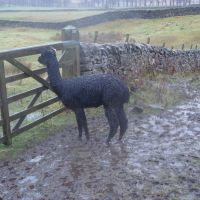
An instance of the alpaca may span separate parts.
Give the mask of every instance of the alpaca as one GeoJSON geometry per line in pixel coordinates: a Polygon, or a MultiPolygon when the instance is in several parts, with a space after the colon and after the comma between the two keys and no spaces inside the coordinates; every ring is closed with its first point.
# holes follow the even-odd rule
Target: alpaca
{"type": "Polygon", "coordinates": [[[53,90],[66,107],[72,110],[75,114],[77,122],[79,134],[79,139],[83,138],[82,137],[82,131],[84,128],[86,139],[89,140],[89,133],[87,124],[87,120],[85,115],[84,108],[97,107],[103,105],[108,122],[110,127],[110,131],[107,140],[107,145],[116,133],[119,125],[120,127],[120,133],[119,140],[121,140],[127,129],[128,125],[128,121],[123,107],[125,102],[126,104],[129,99],[129,90],[123,81],[116,77],[110,74],[84,75],[66,80],[63,80],[59,71],[59,64],[56,56],[56,52],[54,48],[49,48],[43,51],[37,61],[42,64],[47,66],[47,71],[50,84],[53,90]]]}

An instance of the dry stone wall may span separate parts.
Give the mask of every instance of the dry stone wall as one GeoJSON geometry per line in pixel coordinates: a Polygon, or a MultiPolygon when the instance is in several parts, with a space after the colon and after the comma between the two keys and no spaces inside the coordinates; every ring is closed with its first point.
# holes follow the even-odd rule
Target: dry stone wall
{"type": "Polygon", "coordinates": [[[102,23],[119,19],[128,19],[141,18],[146,19],[161,18],[177,16],[192,15],[199,15],[200,13],[200,6],[193,6],[189,7],[182,7],[155,9],[135,10],[118,10],[107,12],[100,14],[92,16],[85,17],[80,19],[73,20],[62,22],[36,22],[5,20],[0,20],[0,26],[9,27],[27,27],[49,29],[60,29],[66,26],[71,25],[72,25],[78,28],[85,27],[102,23]]]}
{"type": "Polygon", "coordinates": [[[161,47],[153,46],[146,44],[137,43],[131,44],[128,43],[110,44],[81,43],[81,72],[86,74],[101,73],[112,73],[118,75],[122,77],[126,77],[130,76],[133,77],[144,71],[150,70],[152,71],[165,72],[169,73],[195,71],[200,69],[200,49],[183,51],[179,50],[173,50],[166,48],[161,47]]]}

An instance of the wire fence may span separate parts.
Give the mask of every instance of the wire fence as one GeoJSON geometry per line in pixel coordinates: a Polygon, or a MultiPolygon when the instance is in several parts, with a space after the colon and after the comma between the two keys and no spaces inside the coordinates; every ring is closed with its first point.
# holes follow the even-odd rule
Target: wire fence
{"type": "Polygon", "coordinates": [[[100,32],[98,31],[93,32],[95,33],[81,34],[80,37],[80,41],[85,42],[104,43],[114,43],[119,42],[134,43],[138,42],[141,43],[150,44],[152,45],[164,47],[172,49],[188,50],[189,49],[198,49],[200,44],[196,44],[195,42],[191,44],[185,43],[184,42],[178,46],[179,45],[170,46],[169,42],[165,41],[164,41],[159,44],[154,42],[151,37],[147,37],[146,40],[140,41],[138,41],[129,34],[122,34],[113,32],[107,33],[100,32]]]}

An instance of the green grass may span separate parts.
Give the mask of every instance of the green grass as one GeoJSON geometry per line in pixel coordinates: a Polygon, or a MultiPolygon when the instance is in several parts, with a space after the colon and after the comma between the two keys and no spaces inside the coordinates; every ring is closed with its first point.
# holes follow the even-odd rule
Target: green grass
{"type": "Polygon", "coordinates": [[[56,133],[55,132],[59,129],[60,130],[66,126],[70,126],[75,124],[75,118],[73,114],[71,113],[64,114],[64,113],[57,116],[50,120],[49,120],[42,124],[13,138],[12,143],[12,145],[8,147],[2,144],[0,144],[0,159],[10,158],[14,158],[20,153],[24,151],[32,146],[37,145],[38,142],[42,142],[44,140],[49,136],[56,133]]]}
{"type": "MultiPolygon", "coordinates": [[[[2,144],[0,144],[0,160],[7,158],[7,159],[12,158],[10,159],[14,158],[21,153],[24,152],[31,147],[34,146],[48,138],[49,136],[57,133],[57,131],[60,131],[66,127],[72,126],[76,126],[76,121],[75,116],[72,112],[68,110],[66,113],[62,113],[55,117],[45,122],[38,126],[34,127],[34,128],[20,134],[12,139],[12,145],[8,147],[2,144]]],[[[98,115],[103,112],[102,111],[102,107],[97,109],[87,109],[86,112],[87,118],[90,118],[98,115]]],[[[77,131],[77,137],[78,135],[78,129],[77,131]]]]}
{"type": "MultiPolygon", "coordinates": [[[[44,139],[50,134],[50,129],[52,133],[57,129],[70,124],[74,123],[74,117],[68,112],[67,117],[63,114],[55,117],[55,120],[52,121],[50,120],[46,122],[41,125],[34,128],[18,136],[13,139],[13,145],[8,148],[3,145],[0,145],[0,158],[10,156],[14,156],[28,147],[30,144],[35,143],[44,139]]],[[[8,96],[10,96],[27,91],[34,88],[41,86],[41,84],[31,78],[27,78],[22,80],[7,84],[7,90],[8,96]]],[[[47,114],[51,112],[56,110],[62,106],[59,102],[51,105],[29,115],[23,122],[22,126],[26,125],[47,114]]],[[[9,104],[9,109],[10,115],[14,114],[23,110],[28,106],[32,97],[26,97],[19,101],[9,104]]],[[[44,91],[37,101],[36,104],[43,102],[55,96],[55,94],[50,91],[44,91]]],[[[30,56],[31,62],[30,68],[33,69],[40,65],[36,62],[33,61],[37,60],[35,56],[30,56]]],[[[11,128],[16,123],[11,122],[11,128]]],[[[7,71],[8,63],[4,63],[6,64],[6,73],[7,71]]],[[[0,128],[0,135],[2,135],[2,131],[0,128]]],[[[11,69],[10,70],[8,73],[10,73],[11,69]]]]}
{"type": "Polygon", "coordinates": [[[191,44],[200,45],[200,15],[193,16],[186,16],[174,17],[158,19],[139,19],[121,20],[117,20],[112,22],[104,23],[98,25],[85,28],[81,29],[81,34],[86,34],[89,32],[93,32],[97,30],[100,32],[106,32],[104,33],[114,32],[123,34],[125,39],[125,33],[129,33],[131,38],[133,38],[137,41],[146,43],[149,36],[151,39],[151,44],[158,45],[162,45],[163,42],[166,42],[166,47],[170,47],[174,46],[176,48],[180,48],[183,43],[185,44],[186,48],[189,48],[191,44]]]}
{"type": "Polygon", "coordinates": [[[44,22],[59,22],[77,19],[81,19],[80,18],[94,15],[102,13],[106,11],[83,11],[79,10],[81,11],[55,11],[47,12],[49,11],[41,12],[36,12],[32,11],[24,12],[26,11],[20,12],[0,12],[0,19],[3,20],[14,20],[25,21],[44,22]]]}
{"type": "MultiPolygon", "coordinates": [[[[50,135],[55,133],[58,129],[60,130],[65,127],[72,125],[76,125],[76,122],[74,114],[68,110],[67,112],[59,115],[49,120],[44,123],[29,130],[13,138],[13,143],[11,147],[7,147],[0,143],[0,159],[8,157],[14,158],[19,154],[24,151],[31,146],[37,145],[38,142],[42,142],[44,140],[50,135]]],[[[7,83],[7,88],[8,96],[10,96],[27,91],[37,87],[41,85],[36,81],[31,78],[27,78],[22,80],[22,82],[18,81],[8,84],[7,83]]],[[[58,102],[30,114],[23,122],[22,126],[24,126],[51,112],[56,110],[63,105],[59,102],[58,102]],[[31,118],[29,117],[31,114],[31,118]]],[[[27,97],[19,101],[9,104],[10,115],[21,111],[25,109],[29,103],[32,97],[27,97]]],[[[40,103],[55,96],[55,94],[50,91],[44,91],[37,101],[36,104],[40,103]]],[[[101,109],[90,109],[86,110],[87,116],[90,117],[97,115],[101,112],[101,109]]],[[[0,136],[2,133],[1,127],[0,129],[0,136]]],[[[12,122],[11,127],[16,123],[12,122]]]]}
{"type": "Polygon", "coordinates": [[[54,37],[58,31],[54,30],[35,29],[29,28],[0,28],[0,33],[1,43],[0,50],[3,50],[11,48],[21,47],[39,44],[55,41],[54,37]]]}
{"type": "Polygon", "coordinates": [[[199,75],[194,73],[188,74],[173,74],[175,75],[161,74],[159,73],[153,76],[150,74],[144,74],[139,77],[138,78],[137,82],[133,83],[135,82],[130,83],[130,87],[132,85],[136,87],[137,88],[136,92],[132,93],[131,100],[131,104],[133,104],[143,108],[144,109],[144,113],[151,113],[160,112],[167,108],[172,107],[185,101],[188,99],[188,95],[186,95],[186,93],[184,89],[180,88],[180,85],[184,84],[182,82],[187,83],[194,79],[200,78],[199,77],[199,75]]]}
{"type": "MultiPolygon", "coordinates": [[[[99,35],[99,41],[104,42],[109,42],[109,33],[116,33],[115,35],[111,34],[113,43],[116,34],[116,41],[124,41],[126,32],[130,34],[130,38],[134,38],[136,41],[146,43],[149,36],[151,39],[151,44],[156,45],[162,45],[164,41],[167,47],[172,47],[180,49],[184,42],[186,49],[190,48],[191,44],[196,45],[200,46],[200,15],[193,16],[188,16],[174,17],[159,19],[144,19],[122,20],[112,21],[114,22],[103,23],[98,25],[80,29],[80,33],[83,39],[81,40],[87,39],[89,32],[92,38],[93,38],[94,33],[97,29],[100,33],[103,32],[108,34],[106,35],[99,35]],[[100,37],[104,37],[103,39],[100,37]]],[[[27,28],[0,28],[0,33],[1,43],[0,50],[12,48],[32,45],[50,42],[60,40],[60,30],[50,30],[27,28]]]]}

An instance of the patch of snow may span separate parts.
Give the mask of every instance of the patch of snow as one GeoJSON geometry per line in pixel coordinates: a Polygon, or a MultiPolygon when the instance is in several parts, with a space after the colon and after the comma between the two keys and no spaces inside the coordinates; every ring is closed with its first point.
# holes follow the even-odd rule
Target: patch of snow
{"type": "Polygon", "coordinates": [[[36,157],[28,161],[30,163],[37,163],[41,161],[44,157],[45,156],[36,156],[36,157]]]}
{"type": "Polygon", "coordinates": [[[27,177],[19,181],[19,184],[34,184],[39,180],[34,176],[27,176],[27,177]]]}

